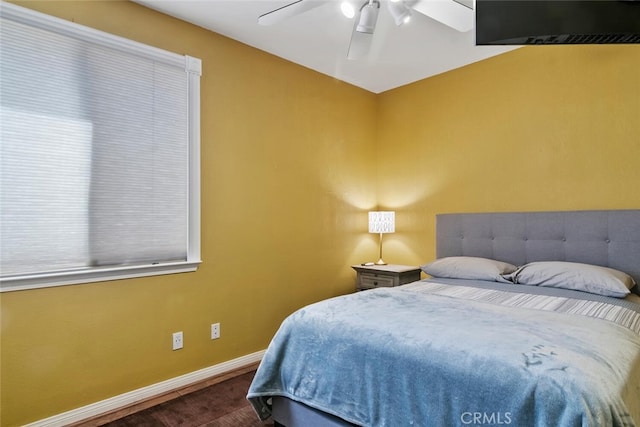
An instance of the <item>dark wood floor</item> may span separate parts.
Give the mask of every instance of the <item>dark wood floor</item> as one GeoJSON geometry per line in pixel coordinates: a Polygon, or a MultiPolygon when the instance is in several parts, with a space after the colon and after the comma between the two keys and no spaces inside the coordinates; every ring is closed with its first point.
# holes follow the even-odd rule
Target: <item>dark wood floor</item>
{"type": "Polygon", "coordinates": [[[165,426],[200,427],[256,427],[273,426],[272,422],[263,423],[259,420],[250,404],[246,399],[247,390],[256,371],[251,371],[183,395],[143,410],[106,423],[95,420],[92,425],[100,425],[108,427],[157,427],[165,426]]]}

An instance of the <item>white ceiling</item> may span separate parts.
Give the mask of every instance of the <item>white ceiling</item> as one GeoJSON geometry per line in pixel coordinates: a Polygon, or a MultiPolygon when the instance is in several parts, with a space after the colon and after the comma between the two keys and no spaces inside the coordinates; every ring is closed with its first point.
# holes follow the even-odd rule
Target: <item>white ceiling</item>
{"type": "Polygon", "coordinates": [[[514,47],[494,46],[474,46],[474,31],[459,32],[414,10],[410,23],[397,27],[383,3],[380,12],[369,54],[364,59],[352,60],[346,58],[354,22],[341,14],[338,0],[330,2],[271,26],[258,25],[257,18],[261,15],[292,2],[292,0],[133,0],[140,4],[210,30],[272,54],[375,93],[379,93],[469,64],[514,49],[514,47]]]}

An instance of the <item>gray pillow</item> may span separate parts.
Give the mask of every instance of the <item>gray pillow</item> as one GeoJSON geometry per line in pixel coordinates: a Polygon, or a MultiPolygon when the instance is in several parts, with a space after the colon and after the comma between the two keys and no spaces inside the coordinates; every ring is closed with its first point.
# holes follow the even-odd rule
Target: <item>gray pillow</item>
{"type": "Polygon", "coordinates": [[[630,289],[636,284],[632,277],[625,273],[611,268],[587,264],[558,261],[547,261],[543,262],[533,262],[520,267],[513,273],[504,277],[517,284],[531,285],[569,289],[618,298],[623,298],[630,293],[630,289]]]}
{"type": "Polygon", "coordinates": [[[458,256],[456,257],[447,257],[438,259],[421,267],[421,270],[433,277],[440,278],[450,278],[493,281],[497,281],[504,282],[503,276],[516,271],[517,267],[508,263],[485,258],[475,257],[458,256]]]}

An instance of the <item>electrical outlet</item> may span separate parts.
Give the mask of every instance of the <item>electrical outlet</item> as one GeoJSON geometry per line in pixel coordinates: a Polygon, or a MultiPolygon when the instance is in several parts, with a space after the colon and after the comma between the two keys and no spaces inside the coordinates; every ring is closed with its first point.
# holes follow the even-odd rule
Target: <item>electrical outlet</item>
{"type": "Polygon", "coordinates": [[[172,338],[172,350],[177,350],[183,348],[183,332],[181,331],[173,333],[172,338]]]}
{"type": "Polygon", "coordinates": [[[215,323],[211,325],[211,340],[220,338],[220,323],[215,323]]]}

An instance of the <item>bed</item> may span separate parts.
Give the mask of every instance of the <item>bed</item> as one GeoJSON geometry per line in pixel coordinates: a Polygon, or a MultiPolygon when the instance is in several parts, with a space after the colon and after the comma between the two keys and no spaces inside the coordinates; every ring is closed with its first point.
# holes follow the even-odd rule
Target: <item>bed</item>
{"type": "Polygon", "coordinates": [[[436,259],[422,266],[428,278],[402,286],[370,290],[330,299],[300,309],[284,320],[269,346],[246,395],[259,417],[287,427],[336,426],[454,426],[477,425],[552,426],[640,426],[640,297],[636,283],[640,281],[640,210],[483,213],[441,214],[436,216],[436,259]]]}

